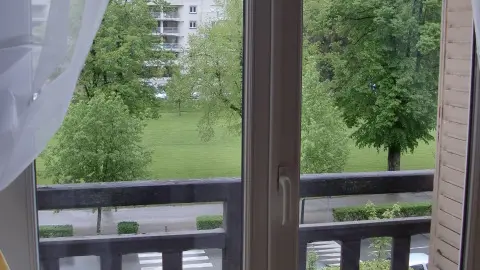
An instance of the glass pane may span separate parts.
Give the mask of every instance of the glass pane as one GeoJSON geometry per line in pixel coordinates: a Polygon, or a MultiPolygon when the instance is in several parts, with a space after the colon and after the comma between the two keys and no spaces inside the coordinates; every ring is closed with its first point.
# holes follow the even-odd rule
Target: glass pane
{"type": "Polygon", "coordinates": [[[359,264],[369,269],[390,269],[390,260],[394,259],[394,264],[400,264],[408,258],[410,267],[416,264],[423,268],[428,263],[429,231],[428,219],[421,216],[431,216],[431,192],[436,146],[436,122],[442,1],[362,1],[304,0],[302,115],[302,145],[301,166],[302,170],[300,212],[301,225],[300,234],[300,266],[309,270],[343,266],[351,270],[359,264]],[[409,217],[410,227],[393,218],[409,217]],[[396,254],[391,253],[395,246],[396,254]]]}
{"type": "MultiPolygon", "coordinates": [[[[242,254],[242,190],[241,181],[243,70],[243,2],[239,0],[215,1],[173,1],[116,0],[110,1],[101,26],[94,41],[79,80],[67,115],[61,127],[37,161],[39,226],[41,263],[44,270],[97,269],[105,270],[116,269],[163,270],[175,269],[240,269],[242,254]]],[[[35,13],[48,15],[49,3],[43,3],[33,9],[35,13]]]]}

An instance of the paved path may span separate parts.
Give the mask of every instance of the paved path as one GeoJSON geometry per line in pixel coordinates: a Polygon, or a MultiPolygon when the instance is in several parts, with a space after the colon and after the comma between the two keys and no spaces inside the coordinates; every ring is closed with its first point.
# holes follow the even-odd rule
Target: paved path
{"type": "MultiPolygon", "coordinates": [[[[163,206],[141,207],[124,208],[116,210],[103,211],[102,218],[102,234],[116,234],[116,224],[121,221],[137,221],[140,225],[139,231],[143,233],[165,231],[177,231],[192,230],[196,229],[195,221],[197,216],[202,215],[219,215],[223,214],[223,209],[222,204],[214,203],[208,204],[188,204],[173,206],[163,206]]],[[[403,202],[411,202],[430,201],[431,197],[430,193],[410,193],[406,194],[349,196],[328,198],[312,199],[307,199],[305,206],[305,223],[314,223],[329,222],[333,221],[331,209],[338,207],[365,205],[369,200],[376,204],[403,202]]],[[[39,211],[39,225],[48,225],[73,224],[75,235],[95,235],[97,214],[90,209],[85,209],[81,210],[63,210],[56,213],[53,211],[39,211]]]]}

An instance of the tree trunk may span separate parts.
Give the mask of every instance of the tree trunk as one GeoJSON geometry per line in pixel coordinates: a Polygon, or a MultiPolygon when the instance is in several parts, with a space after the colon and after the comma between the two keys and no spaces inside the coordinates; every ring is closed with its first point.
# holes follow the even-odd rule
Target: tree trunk
{"type": "Polygon", "coordinates": [[[388,171],[396,171],[400,170],[400,162],[401,154],[400,149],[399,147],[391,146],[388,149],[388,171]]]}
{"type": "Polygon", "coordinates": [[[181,116],[181,101],[176,102],[178,103],[178,115],[181,116]]]}
{"type": "Polygon", "coordinates": [[[101,233],[101,221],[102,213],[102,209],[103,208],[99,207],[97,209],[97,218],[96,233],[99,234],[101,233]]]}

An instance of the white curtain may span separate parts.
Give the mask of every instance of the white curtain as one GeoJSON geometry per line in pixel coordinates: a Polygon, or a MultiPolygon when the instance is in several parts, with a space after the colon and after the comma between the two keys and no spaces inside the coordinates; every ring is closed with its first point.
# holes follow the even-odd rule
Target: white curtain
{"type": "Polygon", "coordinates": [[[62,122],[70,102],[80,73],[96,32],[101,22],[108,0],[1,0],[0,5],[0,191],[9,185],[43,150],[62,122]]]}

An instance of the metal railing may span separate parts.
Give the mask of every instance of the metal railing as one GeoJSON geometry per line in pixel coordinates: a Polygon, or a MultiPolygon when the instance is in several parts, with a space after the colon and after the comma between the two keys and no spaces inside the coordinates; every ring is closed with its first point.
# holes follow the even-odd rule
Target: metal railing
{"type": "MultiPolygon", "coordinates": [[[[157,205],[163,204],[223,202],[224,208],[224,224],[222,229],[169,233],[155,233],[136,235],[115,235],[40,239],[40,258],[44,270],[59,270],[59,258],[93,255],[99,256],[102,270],[121,268],[123,254],[150,252],[162,252],[162,270],[182,269],[182,251],[194,249],[204,249],[215,248],[222,249],[222,270],[240,270],[242,259],[242,196],[240,179],[214,179],[207,180],[163,181],[142,181],[42,186],[38,188],[37,198],[39,210],[157,205]]],[[[430,226],[430,217],[417,217],[386,220],[327,223],[301,225],[299,231],[299,269],[306,269],[307,243],[315,241],[338,241],[341,246],[341,270],[358,270],[360,258],[360,243],[362,239],[385,236],[393,237],[392,252],[392,270],[407,270],[410,251],[410,237],[417,234],[428,233],[430,226]]],[[[300,197],[312,197],[419,192],[431,191],[433,187],[433,170],[416,171],[324,174],[301,176],[300,197]]]]}
{"type": "Polygon", "coordinates": [[[178,12],[169,12],[165,13],[161,12],[151,12],[151,14],[154,18],[161,19],[165,18],[168,19],[180,19],[180,16],[178,12]]]}

